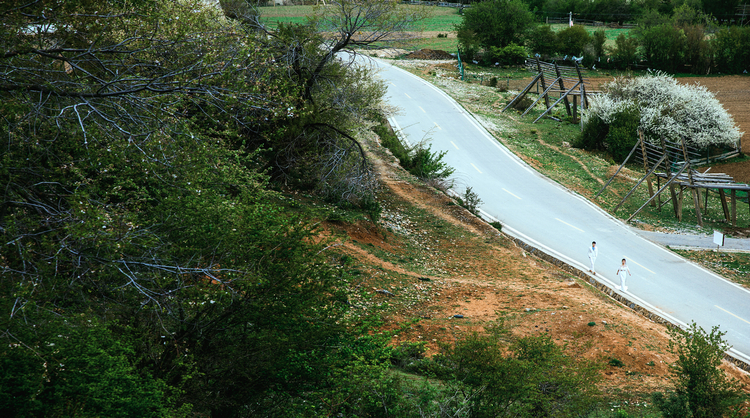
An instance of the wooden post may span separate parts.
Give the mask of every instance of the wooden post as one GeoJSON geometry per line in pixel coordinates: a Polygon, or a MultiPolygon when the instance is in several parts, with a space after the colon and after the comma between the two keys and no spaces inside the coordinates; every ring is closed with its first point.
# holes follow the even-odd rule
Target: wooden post
{"type": "MultiPolygon", "coordinates": [[[[679,204],[674,187],[673,183],[670,187],[671,201],[672,199],[674,213],[678,220],[681,220],[681,208],[678,208],[679,204]]],[[[665,161],[666,161],[667,170],[666,171],[667,175],[671,175],[671,162],[669,158],[668,152],[664,138],[662,135],[660,139],[663,152],[666,157],[665,161]]]]}
{"type": "MultiPolygon", "coordinates": [[[[693,177],[692,172],[692,168],[688,166],[688,178],[693,197],[696,214],[697,221],[699,226],[703,228],[703,223],[702,221],[700,195],[697,189],[694,185],[693,177]]],[[[681,137],[681,142],[683,154],[685,160],[685,164],[690,166],[690,161],[688,156],[686,147],[685,142],[683,137],[681,137]]]]}
{"type": "MultiPolygon", "coordinates": [[[[540,75],[541,75],[540,80],[541,85],[543,91],[547,90],[544,77],[543,72],[539,58],[536,58],[537,68],[540,75]]],[[[549,109],[549,98],[546,92],[544,94],[545,104],[548,109],[549,109]]]]}
{"type": "Polygon", "coordinates": [[[577,121],[577,96],[575,95],[573,95],[573,106],[572,111],[573,123],[576,123],[577,121]]]}
{"type": "MultiPolygon", "coordinates": [[[[659,212],[661,212],[662,203],[661,202],[661,193],[659,193],[657,197],[657,207],[659,212]]],[[[657,183],[657,190],[659,190],[661,188],[660,183],[660,177],[658,176],[656,177],[657,183]]]]}
{"type": "MultiPolygon", "coordinates": [[[[561,73],[558,65],[555,61],[554,66],[555,70],[559,81],[558,81],[560,89],[564,92],[566,89],[564,85],[561,73]]],[[[566,94],[564,97],[564,101],[566,109],[568,116],[571,116],[571,112],[570,103],[568,99],[566,94]]]]}
{"type": "Polygon", "coordinates": [[[731,224],[736,227],[736,190],[732,188],[731,193],[731,217],[732,219],[731,224]]]}
{"type": "Polygon", "coordinates": [[[726,196],[724,190],[725,189],[719,189],[720,200],[721,200],[723,212],[724,212],[725,219],[727,223],[731,223],[730,215],[727,202],[726,200],[726,196]]]}
{"type": "MultiPolygon", "coordinates": [[[[683,166],[680,170],[665,183],[665,185],[656,192],[656,196],[660,196],[660,195],[664,190],[668,186],[672,186],[672,182],[674,182],[677,177],[682,173],[686,166],[683,166]]],[[[646,206],[655,198],[653,196],[626,220],[627,223],[646,206]]]]}
{"type": "MultiPolygon", "coordinates": [[[[649,170],[648,161],[648,157],[644,141],[643,132],[640,128],[638,132],[641,148],[644,166],[645,171],[648,172],[649,170]]],[[[647,179],[648,190],[649,192],[649,197],[653,197],[654,195],[652,182],[650,176],[647,179]]],[[[656,206],[656,202],[652,200],[651,206],[656,206]]]]}

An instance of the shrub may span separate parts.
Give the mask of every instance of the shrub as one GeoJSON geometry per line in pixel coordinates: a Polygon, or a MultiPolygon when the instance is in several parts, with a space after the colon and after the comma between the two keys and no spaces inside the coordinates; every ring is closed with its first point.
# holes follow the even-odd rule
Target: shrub
{"type": "Polygon", "coordinates": [[[525,3],[521,0],[491,0],[472,4],[471,8],[465,10],[463,21],[456,28],[458,38],[460,43],[464,44],[464,37],[470,35],[478,40],[480,46],[486,49],[493,47],[504,47],[512,43],[522,44],[528,32],[536,23],[536,18],[525,3]]]}
{"type": "Polygon", "coordinates": [[[582,25],[575,25],[564,29],[557,33],[557,37],[560,53],[573,56],[582,56],[585,48],[591,41],[591,37],[582,25]]]}
{"type": "Polygon", "coordinates": [[[644,56],[648,63],[648,65],[664,71],[674,72],[681,68],[685,64],[686,42],[686,37],[683,31],[675,26],[671,23],[665,23],[639,31],[639,39],[644,51],[644,56]]]}
{"type": "Polygon", "coordinates": [[[527,45],[531,51],[540,55],[544,60],[558,52],[558,44],[557,37],[554,31],[552,30],[550,25],[540,25],[531,31],[527,40],[527,45]]]}
{"type": "Polygon", "coordinates": [[[522,46],[512,43],[505,47],[489,47],[483,58],[485,65],[491,65],[494,63],[499,63],[505,65],[515,65],[522,64],[528,56],[526,49],[522,46]]]}
{"type": "Polygon", "coordinates": [[[615,40],[615,48],[610,51],[612,64],[617,68],[625,69],[636,63],[638,46],[638,40],[633,37],[629,37],[622,33],[621,32],[615,40]]]}
{"type": "MultiPolygon", "coordinates": [[[[598,124],[597,118],[611,127],[619,114],[627,108],[637,108],[640,113],[639,128],[644,131],[647,140],[657,144],[661,136],[674,142],[684,138],[687,144],[703,150],[711,146],[724,147],[736,147],[741,135],[732,118],[713,95],[704,86],[679,84],[673,77],[657,72],[642,77],[632,78],[619,78],[604,86],[605,94],[592,97],[589,108],[584,114],[584,132],[588,123],[592,122],[598,124]]],[[[586,144],[590,144],[590,139],[586,137],[581,139],[586,144]]]]}
{"type": "Polygon", "coordinates": [[[490,81],[489,82],[489,86],[493,88],[497,87],[498,81],[497,77],[491,77],[490,81]]]}
{"type": "Polygon", "coordinates": [[[478,207],[482,202],[477,193],[474,192],[471,187],[467,187],[461,200],[462,206],[468,210],[473,214],[478,216],[478,207]]]}
{"type": "Polygon", "coordinates": [[[633,107],[627,107],[615,115],[613,120],[609,127],[608,133],[605,141],[607,150],[616,162],[623,162],[637,141],[637,134],[640,116],[637,108],[633,107]]]}
{"type": "Polygon", "coordinates": [[[450,177],[455,170],[442,161],[447,151],[435,152],[431,152],[431,144],[426,147],[420,144],[410,151],[413,151],[411,162],[407,170],[414,175],[422,179],[445,178],[450,177]]]}
{"type": "Polygon", "coordinates": [[[676,327],[668,330],[671,338],[669,345],[670,351],[678,357],[670,367],[676,394],[660,405],[655,396],[655,402],[663,412],[680,410],[685,403],[694,418],[726,416],[733,407],[742,405],[745,397],[738,381],[728,379],[720,366],[726,350],[730,348],[723,338],[724,333],[715,325],[709,334],[694,322],[685,330],[676,327]]]}
{"type": "Polygon", "coordinates": [[[743,27],[731,26],[733,27],[723,28],[716,32],[712,44],[715,54],[716,70],[725,73],[741,73],[746,70],[750,70],[750,27],[743,27]]]}

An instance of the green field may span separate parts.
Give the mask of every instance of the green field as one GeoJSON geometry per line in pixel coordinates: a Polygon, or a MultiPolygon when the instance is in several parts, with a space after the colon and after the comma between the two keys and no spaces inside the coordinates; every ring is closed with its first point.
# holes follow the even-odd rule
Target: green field
{"type": "MultiPolygon", "coordinates": [[[[312,16],[317,10],[321,10],[325,7],[331,7],[329,6],[273,6],[259,7],[263,21],[272,26],[279,22],[296,23],[302,23],[306,22],[308,16],[312,16]]],[[[443,7],[426,7],[428,17],[420,22],[415,28],[415,30],[422,31],[431,31],[448,32],[453,31],[454,25],[460,23],[462,18],[458,13],[456,9],[443,7]]],[[[410,8],[419,6],[402,5],[398,7],[410,8]]]]}

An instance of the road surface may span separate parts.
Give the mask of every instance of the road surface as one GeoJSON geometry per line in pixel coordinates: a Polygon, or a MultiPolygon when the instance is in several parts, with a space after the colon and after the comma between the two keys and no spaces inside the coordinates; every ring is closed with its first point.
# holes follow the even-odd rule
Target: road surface
{"type": "Polygon", "coordinates": [[[428,132],[433,151],[447,151],[443,161],[455,168],[456,190],[460,194],[470,185],[482,200],[481,211],[485,216],[501,221],[504,231],[584,271],[588,271],[587,247],[595,240],[599,248],[599,256],[596,262],[597,279],[615,290],[620,285],[616,272],[622,258],[626,258],[632,274],[628,281],[628,291],[624,292],[629,299],[675,323],[684,325],[694,321],[706,330],[716,325],[727,333],[724,338],[734,347],[731,353],[738,359],[750,364],[750,292],[646,239],[624,223],[614,218],[585,199],[553,182],[532,169],[493,138],[471,115],[439,89],[416,76],[380,60],[371,63],[381,68],[379,75],[388,83],[387,102],[400,108],[402,112],[390,119],[395,129],[411,143],[419,142],[428,132]]]}

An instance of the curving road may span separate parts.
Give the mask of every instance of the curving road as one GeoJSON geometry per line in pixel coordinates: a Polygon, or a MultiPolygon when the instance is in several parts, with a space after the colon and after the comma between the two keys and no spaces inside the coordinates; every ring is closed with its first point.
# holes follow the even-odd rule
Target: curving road
{"type": "Polygon", "coordinates": [[[482,199],[481,211],[487,218],[499,220],[503,225],[503,231],[519,238],[584,271],[588,271],[587,249],[592,241],[597,241],[599,256],[596,263],[598,280],[615,290],[620,284],[615,273],[622,258],[626,258],[632,274],[628,281],[627,298],[673,322],[683,325],[693,321],[708,331],[717,324],[726,333],[725,339],[733,346],[732,355],[750,364],[750,292],[646,239],[622,222],[614,218],[586,200],[546,178],[528,166],[498,142],[464,109],[439,89],[410,73],[378,60],[379,74],[388,84],[388,102],[401,108],[401,113],[390,119],[393,126],[411,143],[419,141],[429,133],[433,150],[447,151],[444,161],[456,169],[457,191],[461,193],[468,184],[482,199]]]}

